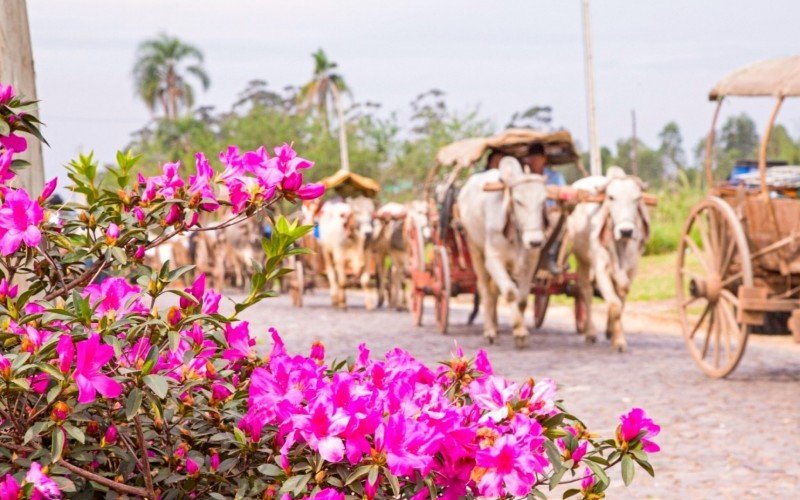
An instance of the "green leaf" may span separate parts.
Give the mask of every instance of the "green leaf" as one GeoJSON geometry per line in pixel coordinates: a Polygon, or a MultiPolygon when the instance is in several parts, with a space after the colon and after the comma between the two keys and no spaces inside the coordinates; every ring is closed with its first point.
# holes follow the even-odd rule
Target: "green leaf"
{"type": "Polygon", "coordinates": [[[268,464],[263,464],[257,467],[258,472],[264,475],[271,477],[277,477],[283,474],[283,470],[276,465],[271,463],[266,463],[268,464]]]}
{"type": "Polygon", "coordinates": [[[27,379],[21,378],[17,378],[10,381],[15,385],[16,385],[26,391],[31,391],[31,387],[30,384],[27,379]]]}
{"type": "Polygon", "coordinates": [[[655,474],[651,464],[648,462],[649,461],[636,459],[636,461],[640,466],[642,468],[652,477],[655,477],[655,474]]]}
{"type": "Polygon", "coordinates": [[[561,468],[562,462],[561,458],[561,454],[555,444],[555,443],[549,440],[545,440],[544,444],[546,453],[549,460],[555,470],[561,468]]]}
{"type": "Polygon", "coordinates": [[[590,461],[585,461],[586,465],[593,471],[597,478],[599,483],[605,485],[609,484],[609,479],[606,473],[600,465],[594,462],[590,461]]]}
{"type": "Polygon", "coordinates": [[[146,375],[142,379],[147,386],[161,399],[165,398],[168,392],[169,387],[168,382],[166,377],[159,375],[146,375]]]}
{"type": "Polygon", "coordinates": [[[628,486],[632,481],[634,476],[635,470],[633,460],[630,455],[627,454],[622,457],[621,465],[622,463],[622,478],[625,485],[628,486]]]}
{"type": "Polygon", "coordinates": [[[63,428],[65,429],[68,434],[81,443],[85,443],[85,435],[83,431],[79,428],[67,422],[63,424],[63,428]]]}
{"type": "Polygon", "coordinates": [[[380,467],[376,465],[372,465],[374,466],[371,466],[368,473],[367,482],[368,484],[375,485],[377,481],[378,477],[378,473],[380,472],[380,467]]]}
{"type": "Polygon", "coordinates": [[[390,485],[392,489],[393,495],[396,497],[400,497],[400,486],[398,478],[390,472],[388,468],[383,468],[383,473],[390,485]]]}
{"type": "Polygon", "coordinates": [[[311,474],[305,474],[301,475],[292,476],[285,481],[280,489],[280,493],[291,493],[295,495],[299,495],[301,491],[303,491],[311,478],[311,474]]]}
{"type": "Polygon", "coordinates": [[[562,497],[564,499],[568,498],[577,494],[580,493],[580,489],[573,488],[565,491],[562,497]]]}
{"type": "Polygon", "coordinates": [[[138,412],[141,406],[142,400],[142,394],[139,388],[133,388],[127,397],[125,409],[125,413],[127,420],[131,420],[138,412]]]}
{"type": "Polygon", "coordinates": [[[63,451],[63,447],[65,442],[64,433],[60,427],[55,427],[51,435],[51,445],[52,461],[54,462],[58,461],[61,457],[63,451]]]}
{"type": "Polygon", "coordinates": [[[348,485],[366,476],[370,471],[372,465],[365,465],[357,468],[349,475],[345,481],[345,485],[348,485]]]}

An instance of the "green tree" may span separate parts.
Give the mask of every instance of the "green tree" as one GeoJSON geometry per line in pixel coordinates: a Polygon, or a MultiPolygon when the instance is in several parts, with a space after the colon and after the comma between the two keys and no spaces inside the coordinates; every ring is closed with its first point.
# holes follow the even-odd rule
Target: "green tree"
{"type": "Polygon", "coordinates": [[[192,109],[195,93],[193,87],[188,81],[189,77],[196,79],[205,91],[209,86],[210,80],[203,66],[203,54],[199,49],[178,39],[161,33],[157,38],[143,41],[138,47],[133,72],[136,91],[151,111],[155,111],[156,107],[160,106],[166,119],[176,120],[182,111],[192,109]]]}
{"type": "Polygon", "coordinates": [[[800,164],[800,149],[793,139],[784,125],[779,124],[774,127],[770,136],[767,148],[767,158],[773,160],[782,160],[792,164],[800,164]]]}
{"type": "Polygon", "coordinates": [[[658,136],[660,141],[659,152],[667,166],[678,171],[685,169],[686,163],[686,157],[683,145],[683,141],[679,126],[676,122],[672,121],[666,124],[658,136]]]}
{"type": "Polygon", "coordinates": [[[530,128],[539,129],[547,127],[552,121],[552,106],[542,106],[534,105],[523,111],[514,113],[506,127],[509,128],[530,128]]]}
{"type": "Polygon", "coordinates": [[[326,131],[329,130],[329,101],[331,102],[337,117],[339,132],[340,162],[342,169],[349,170],[349,160],[347,136],[347,128],[342,99],[342,93],[349,93],[350,91],[342,76],[334,71],[338,68],[338,64],[330,60],[321,48],[311,55],[314,61],[313,78],[301,88],[298,96],[302,106],[307,109],[315,106],[318,111],[326,131]]]}
{"type": "Polygon", "coordinates": [[[745,112],[735,116],[729,117],[723,125],[720,137],[720,145],[723,151],[730,154],[737,154],[741,157],[756,156],[759,139],[754,121],[745,112]]]}

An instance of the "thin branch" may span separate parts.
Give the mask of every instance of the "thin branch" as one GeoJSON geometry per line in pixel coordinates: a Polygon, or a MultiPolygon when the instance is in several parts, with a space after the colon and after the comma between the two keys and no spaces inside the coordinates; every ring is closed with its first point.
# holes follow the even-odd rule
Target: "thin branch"
{"type": "Polygon", "coordinates": [[[139,416],[135,415],[133,419],[135,425],[139,446],[142,456],[141,464],[143,465],[143,473],[146,487],[150,498],[154,500],[157,498],[153,485],[152,478],[147,449],[140,421],[139,416]]]}

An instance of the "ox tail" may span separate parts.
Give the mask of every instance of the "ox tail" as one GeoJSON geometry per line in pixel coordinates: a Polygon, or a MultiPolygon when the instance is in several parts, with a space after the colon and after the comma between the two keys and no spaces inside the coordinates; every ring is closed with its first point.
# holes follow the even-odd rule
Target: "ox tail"
{"type": "Polygon", "coordinates": [[[472,325],[474,322],[478,314],[480,305],[480,294],[476,291],[473,297],[473,308],[468,318],[468,325],[472,325]]]}

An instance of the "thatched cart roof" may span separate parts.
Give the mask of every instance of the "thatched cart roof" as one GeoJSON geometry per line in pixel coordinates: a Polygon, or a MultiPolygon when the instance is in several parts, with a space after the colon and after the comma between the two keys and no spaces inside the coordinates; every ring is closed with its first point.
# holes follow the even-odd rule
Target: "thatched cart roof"
{"type": "Polygon", "coordinates": [[[512,128],[490,137],[482,138],[470,138],[455,142],[440,149],[436,157],[438,163],[445,166],[468,167],[475,163],[489,150],[498,150],[507,154],[519,157],[524,156],[530,146],[537,143],[543,145],[550,165],[555,165],[575,163],[579,157],[569,132],[565,130],[553,132],[544,132],[532,129],[512,128]]]}
{"type": "Polygon", "coordinates": [[[709,100],[715,100],[727,96],[800,96],[800,56],[793,56],[756,62],[738,69],[721,80],[716,84],[709,94],[709,100]]]}
{"type": "Polygon", "coordinates": [[[332,175],[321,180],[327,189],[334,189],[340,196],[347,197],[362,195],[369,197],[375,197],[381,189],[380,183],[368,177],[357,174],[353,172],[340,170],[332,175]]]}

